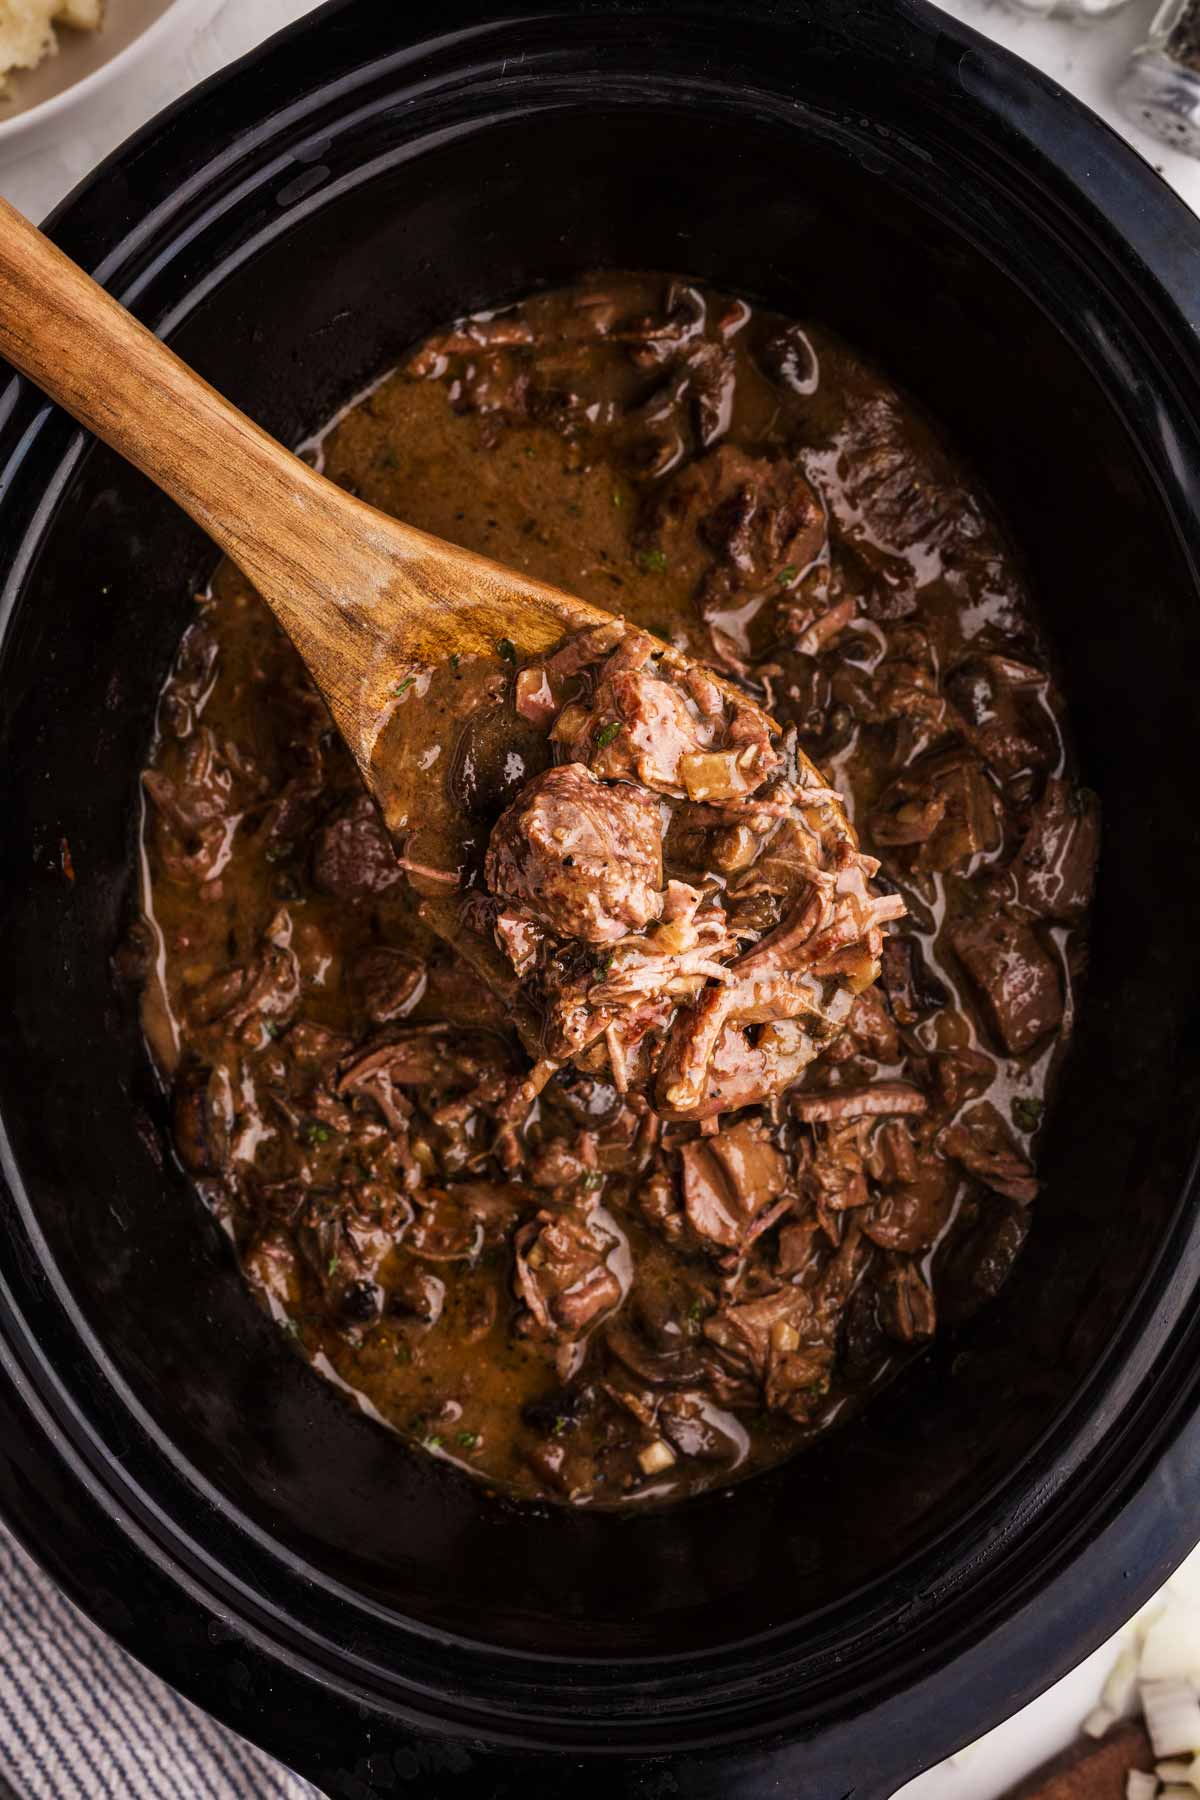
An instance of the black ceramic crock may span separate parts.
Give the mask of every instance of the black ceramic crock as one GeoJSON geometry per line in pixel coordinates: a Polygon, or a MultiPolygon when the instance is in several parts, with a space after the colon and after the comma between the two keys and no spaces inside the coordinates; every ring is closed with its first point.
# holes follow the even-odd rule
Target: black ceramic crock
{"type": "Polygon", "coordinates": [[[221,388],[286,441],[298,441],[435,322],[607,264],[683,270],[840,328],[918,395],[980,471],[1011,526],[1059,649],[1086,773],[1102,795],[1107,830],[1090,973],[1029,1246],[1001,1297],[819,1450],[725,1495],[639,1518],[505,1508],[358,1415],[296,1359],[245,1295],[226,1246],[175,1168],[135,1015],[108,966],[133,902],[134,817],[154,698],[212,552],[168,502],[15,379],[0,395],[0,1118],[0,1508],[67,1593],[149,1666],[335,1795],[471,1800],[582,1794],[877,1799],[1056,1679],[1137,1605],[1200,1535],[1200,1245],[1191,1178],[1200,1073],[1197,754],[1200,228],[1152,171],[1051,83],[919,0],[754,0],[740,5],[337,0],[167,112],[105,164],[54,217],[53,235],[221,388]]]}

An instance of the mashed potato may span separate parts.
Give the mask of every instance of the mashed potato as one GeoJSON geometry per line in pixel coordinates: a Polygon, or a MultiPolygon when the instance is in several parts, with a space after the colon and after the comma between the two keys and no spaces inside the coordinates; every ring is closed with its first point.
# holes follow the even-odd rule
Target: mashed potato
{"type": "Polygon", "coordinates": [[[0,95],[4,90],[6,77],[14,69],[32,68],[57,50],[55,26],[63,24],[80,29],[95,29],[100,25],[103,0],[0,0],[0,95]]]}

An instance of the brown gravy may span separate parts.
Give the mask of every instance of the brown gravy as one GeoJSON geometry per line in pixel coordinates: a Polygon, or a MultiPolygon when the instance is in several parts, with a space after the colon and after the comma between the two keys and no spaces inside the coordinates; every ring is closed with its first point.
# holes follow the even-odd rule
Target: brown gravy
{"type": "MultiPolygon", "coordinates": [[[[1037,1130],[1071,1023],[1096,847],[1095,800],[1078,786],[1048,655],[1016,560],[983,499],[908,400],[834,336],[666,276],[618,274],[456,325],[427,344],[331,427],[319,450],[331,478],[410,522],[568,589],[712,662],[763,700],[842,794],[866,849],[908,909],[882,946],[882,978],[789,1089],[707,1121],[662,1113],[650,1081],[620,1084],[602,1046],[563,1066],[514,1128],[506,1097],[531,1064],[526,992],[504,952],[481,870],[497,818],[560,757],[544,726],[518,713],[510,647],[436,671],[409,699],[415,795],[430,794],[398,864],[297,656],[236,570],[224,565],[197,608],[161,702],[143,813],[145,1031],[174,1101],[179,1157],[228,1229],[253,1290],[316,1368],[415,1444],[516,1495],[603,1504],[676,1498],[766,1468],[830,1426],[928,1338],[997,1292],[1029,1227],[1037,1130]],[[706,1234],[698,1170],[744,1221],[773,1219],[731,1245],[706,1234]]],[[[740,919],[742,950],[780,925],[783,890],[743,876],[769,859],[769,830],[748,841],[741,877],[707,876],[676,820],[667,833],[664,869],[740,919]]]]}

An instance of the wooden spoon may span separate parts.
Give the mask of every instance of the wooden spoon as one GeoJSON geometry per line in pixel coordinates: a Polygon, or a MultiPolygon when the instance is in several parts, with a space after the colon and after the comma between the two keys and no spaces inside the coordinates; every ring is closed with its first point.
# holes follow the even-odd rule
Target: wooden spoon
{"type": "MultiPolygon", "coordinates": [[[[245,574],[299,650],[394,835],[408,826],[413,791],[380,733],[394,709],[397,686],[408,674],[445,664],[453,652],[494,654],[506,639],[524,660],[584,627],[610,622],[610,615],[577,598],[387,516],[338,488],[280,445],[214,390],[12,207],[0,200],[0,353],[92,432],[140,469],[185,510],[245,574]]],[[[689,659],[666,646],[663,654],[678,667],[689,659]]]]}

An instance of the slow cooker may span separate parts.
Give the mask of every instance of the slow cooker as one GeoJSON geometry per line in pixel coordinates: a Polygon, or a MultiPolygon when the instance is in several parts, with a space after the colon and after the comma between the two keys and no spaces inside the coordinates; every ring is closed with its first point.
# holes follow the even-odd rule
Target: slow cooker
{"type": "Polygon", "coordinates": [[[678,269],[836,327],[914,393],[974,463],[1020,548],[1054,640],[1088,781],[1101,792],[1106,828],[1088,982],[1051,1128],[1035,1230],[1002,1296],[813,1451],[726,1494],[632,1517],[508,1506],[391,1437],[299,1362],[247,1294],[226,1243],[175,1165],[133,1001],[110,967],[135,905],[135,801],[157,690],[214,552],[193,526],[141,478],[14,377],[0,394],[0,989],[1,993],[0,1511],[69,1596],[149,1667],[333,1795],[749,1797],[876,1800],[1053,1682],[1140,1604],[1200,1535],[1200,1231],[1193,1189],[1200,1073],[1200,802],[1194,777],[1200,634],[1200,225],[1140,158],[1051,82],[920,0],[415,0],[403,8],[334,0],[164,113],[107,161],[53,216],[51,234],[221,389],[283,440],[296,444],[439,321],[607,266],[678,269]]]}

